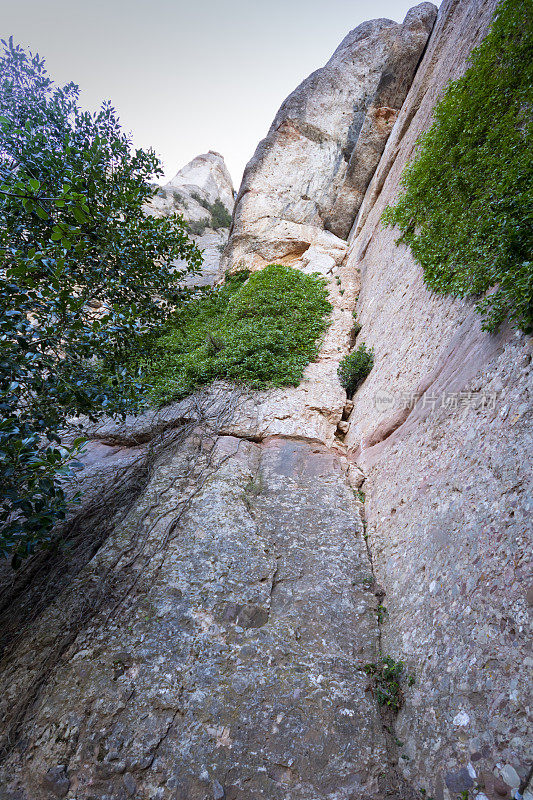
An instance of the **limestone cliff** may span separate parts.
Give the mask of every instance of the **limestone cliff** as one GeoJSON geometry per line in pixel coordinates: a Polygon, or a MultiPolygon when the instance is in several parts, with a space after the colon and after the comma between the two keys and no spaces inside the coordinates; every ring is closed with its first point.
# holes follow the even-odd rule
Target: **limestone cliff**
{"type": "Polygon", "coordinates": [[[203,264],[201,274],[187,279],[187,284],[205,286],[212,285],[219,276],[221,255],[228,239],[229,229],[229,218],[227,224],[212,219],[212,207],[218,200],[231,216],[234,206],[234,191],[231,178],[223,158],[219,153],[211,151],[195,158],[179,171],[169,183],[159,189],[151,203],[150,213],[159,215],[180,214],[190,226],[192,237],[203,252],[203,264]]]}
{"type": "MultiPolygon", "coordinates": [[[[219,383],[161,411],[91,428],[84,469],[78,477],[85,499],[63,531],[69,548],[40,554],[2,581],[0,711],[2,726],[1,799],[154,800],[414,800],[423,788],[437,800],[452,800],[475,785],[478,800],[508,797],[527,772],[527,671],[533,663],[525,647],[532,598],[526,571],[530,554],[527,456],[531,451],[530,401],[531,347],[526,337],[505,329],[496,336],[483,333],[469,303],[439,298],[426,291],[414,257],[380,223],[382,212],[399,191],[399,177],[447,81],[463,72],[468,54],[488,30],[495,0],[445,0],[432,30],[436,10],[427,2],[409,12],[403,25],[379,19],[351,31],[325,67],[312,75],[287,99],[247,169],[237,202],[224,265],[260,267],[274,259],[326,276],[334,312],[318,360],[308,366],[300,387],[253,392],[219,383]],[[415,679],[397,719],[381,714],[364,667],[382,653],[404,660],[415,679]],[[365,341],[375,349],[376,367],[351,402],[336,379],[339,361],[353,344],[355,307],[365,341]]],[[[210,203],[224,191],[200,180],[194,160],[165,191],[191,196],[199,185],[210,203]]]]}

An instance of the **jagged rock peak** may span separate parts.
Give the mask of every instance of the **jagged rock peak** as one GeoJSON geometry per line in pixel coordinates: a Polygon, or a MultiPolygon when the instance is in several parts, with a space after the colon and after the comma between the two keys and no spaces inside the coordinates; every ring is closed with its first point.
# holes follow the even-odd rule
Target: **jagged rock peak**
{"type": "MultiPolygon", "coordinates": [[[[201,273],[186,280],[186,285],[212,285],[219,277],[221,253],[227,242],[231,217],[221,223],[219,218],[214,224],[212,216],[213,204],[217,201],[221,201],[230,216],[234,206],[234,191],[231,177],[222,155],[212,150],[194,158],[179,171],[170,182],[160,188],[152,199],[149,213],[161,216],[166,216],[179,213],[188,224],[189,232],[203,252],[203,265],[201,273]]],[[[183,266],[183,262],[176,262],[177,267],[183,266]]]]}
{"type": "Polygon", "coordinates": [[[234,191],[231,177],[223,157],[220,153],[211,150],[207,153],[198,155],[181,169],[177,173],[167,185],[179,189],[200,192],[210,204],[219,198],[229,211],[233,210],[234,196],[234,191]]]}
{"type": "Polygon", "coordinates": [[[325,228],[342,238],[347,238],[366,188],[376,167],[399,110],[406,96],[436,17],[437,9],[432,3],[423,3],[409,11],[402,25],[387,19],[377,19],[361,24],[347,35],[324,67],[315,71],[297,87],[281,106],[265,139],[261,141],[246,169],[236,203],[233,232],[227,252],[229,266],[243,260],[252,266],[260,266],[268,261],[295,258],[323,237],[325,228]]]}

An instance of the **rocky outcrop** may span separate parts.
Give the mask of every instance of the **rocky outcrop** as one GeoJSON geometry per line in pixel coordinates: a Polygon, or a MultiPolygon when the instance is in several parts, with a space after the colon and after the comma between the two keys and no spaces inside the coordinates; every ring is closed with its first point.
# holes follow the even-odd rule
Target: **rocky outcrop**
{"type": "MultiPolygon", "coordinates": [[[[62,531],[69,547],[39,554],[14,575],[1,575],[0,640],[1,800],[126,800],[414,800],[423,788],[437,800],[452,800],[475,785],[477,800],[507,798],[527,772],[527,672],[533,664],[525,644],[533,592],[528,581],[530,411],[531,343],[506,328],[497,337],[484,333],[468,302],[435,297],[425,290],[418,264],[380,223],[383,208],[397,196],[400,176],[446,82],[461,73],[472,48],[486,32],[496,0],[445,0],[429,43],[367,191],[348,245],[344,238],[385,139],[379,109],[397,113],[435,12],[427,3],[409,12],[403,26],[381,19],[352,30],[325,68],[315,73],[287,100],[248,168],[238,200],[228,259],[256,268],[276,259],[327,277],[333,312],[319,355],[299,386],[254,393],[220,383],[167,408],[119,423],[106,421],[88,431],[90,441],[78,479],[85,499],[62,531]],[[396,721],[379,710],[363,667],[381,653],[403,660],[414,677],[396,721]],[[375,349],[375,369],[349,402],[336,377],[340,358],[354,345],[354,308],[366,343],[375,349]]],[[[185,196],[193,221],[203,218],[206,204],[224,196],[224,173],[214,153],[182,170],[168,197],[185,196]]]]}
{"type": "Polygon", "coordinates": [[[436,9],[429,3],[423,3],[409,11],[388,52],[377,89],[367,109],[362,126],[348,163],[345,176],[325,222],[326,227],[338,236],[347,239],[366,192],[412,82],[416,68],[424,50],[436,18],[436,9]]]}
{"type": "Polygon", "coordinates": [[[326,65],[309,76],[282,104],[265,139],[261,142],[246,169],[237,199],[231,239],[224,261],[231,266],[241,263],[254,267],[273,261],[297,260],[310,245],[320,245],[329,240],[323,225],[345,239],[354,221],[360,197],[371,177],[402,102],[406,94],[435,19],[436,9],[431,3],[423,3],[410,11],[402,25],[386,19],[378,19],[362,24],[348,34],[326,65]]]}
{"type": "MultiPolygon", "coordinates": [[[[216,201],[220,201],[229,214],[232,215],[234,204],[234,191],[231,178],[223,158],[218,152],[210,151],[195,158],[179,171],[169,183],[159,189],[152,201],[150,212],[159,215],[179,214],[190,224],[192,237],[203,252],[203,263],[201,274],[187,279],[185,284],[204,286],[212,285],[220,275],[221,254],[228,240],[229,224],[219,227],[213,227],[211,209],[216,201]]],[[[176,262],[177,267],[181,266],[181,262],[176,262]]]]}
{"type": "Polygon", "coordinates": [[[370,569],[354,497],[347,480],[347,459],[322,446],[276,437],[256,443],[230,436],[212,437],[200,426],[152,465],[152,478],[134,506],[64,593],[38,617],[23,645],[12,651],[3,675],[10,688],[2,698],[4,731],[20,742],[3,766],[3,798],[27,797],[37,800],[53,797],[203,800],[207,798],[274,799],[358,796],[378,800],[391,785],[386,738],[361,665],[376,656],[376,600],[369,586],[370,569]],[[68,640],[69,616],[82,596],[87,600],[76,637],[68,640]],[[32,689],[40,678],[42,687],[37,697],[32,689]]]}
{"type": "Polygon", "coordinates": [[[328,252],[309,249],[299,264],[302,270],[322,272],[329,282],[332,318],[317,362],[309,366],[299,387],[251,393],[220,384],[165,409],[119,423],[107,421],[89,431],[90,442],[78,480],[86,500],[64,532],[73,549],[28,562],[8,590],[0,626],[3,631],[0,706],[3,733],[0,778],[6,800],[47,800],[52,797],[161,799],[306,800],[327,796],[407,799],[393,761],[394,744],[382,724],[363,666],[379,654],[377,603],[360,512],[352,487],[353,468],[342,449],[338,426],[345,412],[345,395],[336,378],[337,364],[351,342],[356,285],[341,265],[348,247],[342,242],[328,252]]]}
{"type": "Polygon", "coordinates": [[[504,327],[497,336],[484,332],[470,303],[433,295],[425,288],[420,269],[406,246],[396,246],[397,231],[381,227],[383,209],[398,196],[401,172],[412,156],[419,135],[430,125],[432,108],[449,80],[463,73],[470,51],[484,36],[497,4],[491,0],[447,0],[442,6],[431,40],[364,200],[347,259],[348,267],[362,277],[356,317],[363,326],[359,337],[375,349],[375,368],[355,396],[346,443],[368,477],[364,485],[369,536],[377,579],[387,592],[384,602],[389,613],[381,631],[384,650],[416,672],[417,686],[408,694],[397,723],[397,738],[404,743],[399,765],[406,779],[440,800],[455,800],[459,793],[480,785],[478,797],[508,797],[529,769],[531,730],[528,718],[531,659],[528,649],[531,608],[528,599],[531,571],[531,338],[504,327]]]}

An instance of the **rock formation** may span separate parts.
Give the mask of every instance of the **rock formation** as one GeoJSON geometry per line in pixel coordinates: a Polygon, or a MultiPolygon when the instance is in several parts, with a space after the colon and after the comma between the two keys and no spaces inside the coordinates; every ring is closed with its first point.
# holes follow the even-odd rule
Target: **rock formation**
{"type": "Polygon", "coordinates": [[[210,210],[216,201],[220,201],[231,216],[234,205],[234,192],[231,178],[222,156],[213,151],[195,158],[179,171],[169,183],[159,189],[151,204],[150,214],[165,215],[179,213],[188,223],[192,223],[192,237],[203,251],[203,267],[200,275],[188,278],[186,283],[191,285],[210,286],[219,277],[221,254],[228,240],[229,226],[213,228],[210,210]]]}
{"type": "Polygon", "coordinates": [[[397,734],[407,758],[398,760],[404,775],[413,784],[428,788],[428,794],[454,800],[461,792],[483,784],[486,798],[508,797],[529,768],[531,729],[528,717],[532,660],[527,650],[531,597],[531,460],[531,338],[504,327],[497,335],[485,333],[470,303],[433,295],[423,285],[421,270],[407,247],[394,244],[398,233],[379,224],[384,208],[398,196],[401,171],[411,158],[418,136],[430,125],[433,106],[448,82],[463,73],[470,51],[484,36],[496,6],[495,0],[449,1],[443,3],[432,37],[365,198],[347,260],[349,271],[360,271],[361,290],[356,308],[363,339],[375,352],[375,368],[355,396],[346,443],[365,472],[369,539],[377,578],[386,589],[387,622],[382,628],[383,648],[415,668],[418,681],[398,717],[397,734]]]}
{"type": "Polygon", "coordinates": [[[247,266],[260,266],[272,260],[284,262],[296,259],[311,245],[327,244],[329,238],[323,224],[340,237],[347,238],[366,186],[371,178],[423,51],[435,19],[436,10],[432,3],[422,3],[408,13],[402,26],[387,19],[378,19],[360,25],[348,34],[325,66],[308,77],[282,104],[265,139],[261,142],[246,169],[237,199],[231,239],[224,259],[230,266],[242,262],[247,266]]]}
{"type": "MultiPolygon", "coordinates": [[[[219,383],[161,411],[92,428],[80,482],[84,500],[64,529],[68,549],[41,552],[14,575],[2,574],[0,712],[1,725],[0,800],[126,800],[414,800],[423,789],[437,800],[453,800],[476,785],[477,800],[508,798],[527,773],[527,672],[533,664],[525,637],[533,599],[526,572],[530,555],[527,453],[532,451],[527,382],[531,377],[531,341],[505,328],[496,337],[482,331],[469,303],[430,295],[411,253],[379,222],[384,208],[398,193],[400,176],[445,84],[464,70],[469,53],[487,31],[497,0],[445,0],[418,68],[436,10],[427,3],[410,11],[403,25],[380,19],[351,31],[325,68],[309,77],[284,104],[244,175],[225,264],[258,267],[274,259],[327,277],[333,317],[316,363],[309,365],[300,387],[253,392],[219,383]],[[403,660],[415,680],[396,719],[378,709],[364,666],[381,654],[403,660]],[[354,307],[366,342],[375,348],[376,368],[350,402],[337,381],[337,365],[354,342],[354,307]],[[349,244],[345,240],[365,195],[349,244]]],[[[198,177],[197,158],[181,172],[172,192],[223,199],[223,184],[198,177]]]]}

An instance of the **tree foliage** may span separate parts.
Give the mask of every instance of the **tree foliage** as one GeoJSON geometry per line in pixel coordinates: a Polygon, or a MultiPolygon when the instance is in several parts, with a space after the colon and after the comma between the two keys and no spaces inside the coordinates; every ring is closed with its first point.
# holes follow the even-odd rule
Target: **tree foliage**
{"type": "Polygon", "coordinates": [[[488,36],[472,54],[470,65],[463,77],[450,84],[434,113],[434,123],[428,132],[420,138],[418,153],[403,175],[404,192],[396,204],[385,213],[384,222],[398,225],[402,233],[401,240],[407,243],[423,268],[426,282],[435,292],[478,297],[477,308],[483,316],[485,329],[494,330],[508,317],[518,326],[529,332],[533,326],[533,145],[533,4],[532,0],[505,0],[500,5],[488,36]]]}
{"type": "Polygon", "coordinates": [[[65,516],[66,504],[62,480],[82,442],[63,444],[60,432],[69,416],[123,413],[138,402],[136,385],[124,368],[147,332],[161,325],[184,297],[180,284],[184,271],[171,271],[170,263],[184,258],[191,273],[201,265],[201,254],[187,237],[180,217],[157,219],[143,212],[154,191],[148,180],[162,171],[153,151],[133,150],[128,136],[122,132],[115,110],[106,102],[96,114],[79,109],[77,85],[53,86],[41,58],[7,42],[0,63],[0,413],[0,553],[13,556],[15,562],[49,540],[54,523],[65,516]]]}

